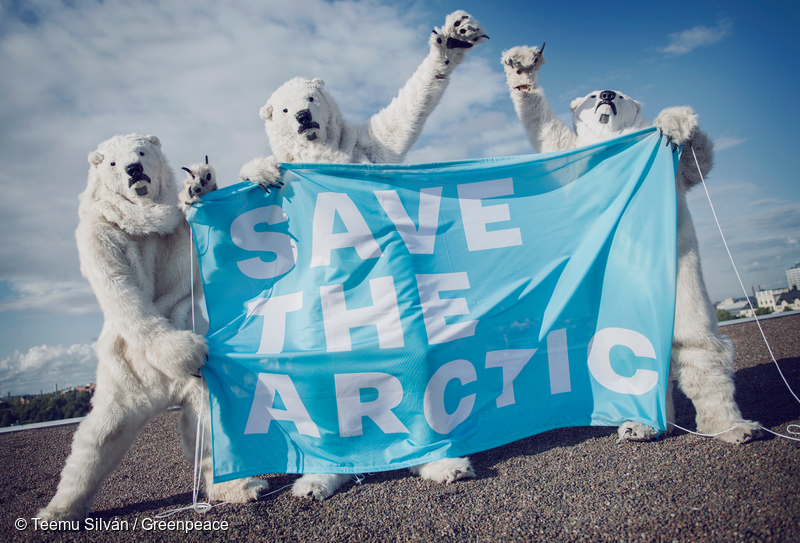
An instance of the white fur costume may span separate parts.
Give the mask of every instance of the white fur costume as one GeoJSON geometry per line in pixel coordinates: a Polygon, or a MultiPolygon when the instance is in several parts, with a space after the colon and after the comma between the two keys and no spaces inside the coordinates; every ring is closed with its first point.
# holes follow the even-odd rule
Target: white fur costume
{"type": "MultiPolygon", "coordinates": [[[[190,253],[190,229],[179,207],[173,174],[160,148],[158,137],[132,134],[110,138],[89,155],[88,187],[80,197],[80,221],[76,233],[82,272],[92,286],[106,320],[96,346],[98,359],[97,388],[92,400],[93,409],[75,433],[71,453],[62,472],[56,495],[37,516],[45,519],[78,520],[85,518],[104,479],[119,465],[136,437],[148,422],[174,404],[182,407],[180,426],[182,443],[188,459],[193,464],[198,410],[204,394],[198,370],[206,361],[205,339],[191,331],[191,265],[195,266],[194,289],[199,294],[202,289],[194,255],[190,253]]],[[[255,499],[268,482],[255,479],[244,479],[213,485],[210,439],[206,439],[203,454],[204,483],[209,499],[242,502],[255,499]]],[[[209,421],[207,396],[204,398],[205,421],[209,421]]],[[[197,173],[213,175],[213,171],[196,167],[197,173]]],[[[208,192],[215,183],[207,184],[201,192],[208,192]]],[[[194,178],[188,178],[185,194],[194,178]]]]}
{"type": "Polygon", "coordinates": [[[334,99],[324,90],[324,81],[317,78],[310,80],[298,77],[287,82],[275,91],[261,110],[273,155],[266,158],[257,158],[247,163],[240,171],[241,180],[248,180],[265,186],[277,185],[280,175],[278,164],[282,162],[396,163],[401,162],[420,135],[425,122],[439,101],[449,83],[449,76],[464,59],[469,48],[488,39],[481,24],[464,11],[457,11],[447,16],[444,26],[433,31],[429,40],[430,52],[390,104],[361,125],[352,125],[344,119],[334,99]]]}
{"type": "MultiPolygon", "coordinates": [[[[390,104],[361,125],[354,126],[345,121],[335,101],[325,90],[322,79],[293,78],[277,89],[260,111],[274,156],[251,160],[239,171],[241,180],[255,182],[266,188],[283,186],[278,165],[282,162],[395,163],[402,161],[421,133],[424,123],[436,106],[449,83],[449,76],[464,59],[469,48],[488,39],[481,24],[464,11],[457,11],[447,16],[444,26],[433,31],[429,40],[430,52],[390,104]]],[[[425,479],[446,483],[475,475],[467,458],[450,458],[410,468],[413,473],[425,479]]],[[[352,476],[337,474],[306,474],[293,484],[293,494],[323,500],[332,494],[352,476]]]]}
{"type": "MultiPolygon", "coordinates": [[[[703,280],[697,239],[685,194],[701,181],[692,151],[696,154],[704,177],[713,166],[713,142],[698,127],[697,117],[690,107],[672,107],[662,111],[655,120],[655,126],[667,136],[667,144],[684,145],[677,172],[677,277],[675,319],[670,371],[677,379],[680,389],[692,400],[696,410],[697,432],[712,434],[735,428],[716,437],[730,443],[744,443],[760,436],[759,424],[743,419],[734,399],[733,362],[733,344],[727,337],[719,335],[716,314],[707,293],[703,280]]],[[[641,104],[622,93],[611,90],[595,91],[570,103],[575,131],[571,131],[554,113],[537,82],[537,72],[545,62],[538,47],[515,47],[503,53],[502,59],[512,100],[536,152],[550,152],[584,146],[652,126],[641,114],[641,104]]],[[[620,438],[627,440],[645,441],[655,438],[655,431],[648,426],[634,422],[627,422],[619,428],[620,438]]],[[[667,394],[667,421],[674,421],[671,378],[667,394]]]]}

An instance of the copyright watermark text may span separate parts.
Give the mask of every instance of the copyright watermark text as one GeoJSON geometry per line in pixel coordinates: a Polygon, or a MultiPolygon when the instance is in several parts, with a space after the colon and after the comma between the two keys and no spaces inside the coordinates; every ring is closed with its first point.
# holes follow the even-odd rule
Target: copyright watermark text
{"type": "Polygon", "coordinates": [[[38,517],[28,519],[22,518],[16,519],[14,525],[19,532],[29,528],[35,531],[105,531],[109,532],[118,531],[133,531],[137,530],[163,532],[183,532],[187,533],[198,531],[227,531],[230,526],[228,521],[224,520],[166,520],[148,517],[138,518],[132,521],[125,519],[108,519],[88,518],[82,521],[76,520],[45,520],[38,517]]]}

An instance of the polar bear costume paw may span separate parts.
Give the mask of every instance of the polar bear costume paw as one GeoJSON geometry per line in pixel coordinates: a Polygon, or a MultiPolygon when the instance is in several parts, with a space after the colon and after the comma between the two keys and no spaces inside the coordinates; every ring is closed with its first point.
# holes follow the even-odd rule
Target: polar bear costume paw
{"type": "Polygon", "coordinates": [[[671,142],[678,146],[682,145],[690,140],[699,127],[697,116],[691,107],[685,106],[665,108],[657,117],[654,124],[661,132],[667,136],[668,141],[667,143],[671,142]]]}
{"type": "Polygon", "coordinates": [[[245,503],[257,500],[269,487],[268,481],[251,477],[240,479],[211,485],[211,489],[208,493],[208,499],[211,501],[221,501],[231,503],[245,503]]]}
{"type": "Polygon", "coordinates": [[[543,52],[545,45],[544,42],[541,48],[535,47],[517,46],[503,52],[501,59],[506,75],[507,83],[510,89],[525,92],[529,92],[537,86],[537,72],[546,62],[543,56],[543,52]]]}
{"type": "Polygon", "coordinates": [[[216,176],[214,166],[208,162],[208,155],[205,158],[205,164],[199,163],[181,169],[187,172],[179,198],[179,203],[184,213],[203,196],[217,189],[216,176]]]}
{"type": "Polygon", "coordinates": [[[657,433],[652,427],[633,421],[627,421],[621,425],[618,429],[619,442],[631,441],[636,442],[644,442],[656,440],[657,433]]]}
{"type": "Polygon", "coordinates": [[[171,330],[154,334],[146,350],[147,358],[155,367],[159,368],[174,379],[187,379],[192,376],[197,376],[201,367],[205,365],[207,358],[207,347],[205,338],[187,330],[171,330]]]}
{"type": "Polygon", "coordinates": [[[306,474],[296,480],[292,487],[292,494],[297,497],[308,497],[312,499],[321,501],[329,497],[339,489],[351,476],[343,474],[306,474]]]}
{"type": "Polygon", "coordinates": [[[763,434],[759,423],[747,420],[729,421],[712,424],[705,424],[698,426],[698,432],[709,435],[714,435],[715,438],[728,443],[737,444],[744,444],[759,439],[763,434]],[[735,427],[729,431],[725,431],[732,427],[735,427]],[[719,432],[725,432],[718,435],[719,432]]]}
{"type": "Polygon", "coordinates": [[[443,27],[433,29],[429,42],[433,46],[437,47],[446,65],[453,64],[452,68],[461,63],[466,55],[466,50],[489,39],[480,23],[469,14],[461,9],[448,15],[443,27]]]}
{"type": "Polygon", "coordinates": [[[57,521],[83,521],[88,515],[89,511],[89,507],[77,507],[73,509],[63,509],[48,506],[47,508],[42,509],[37,512],[35,517],[40,519],[44,522],[57,521]]]}
{"type": "Polygon", "coordinates": [[[284,182],[282,181],[280,169],[277,161],[273,156],[265,158],[261,157],[248,161],[241,169],[239,173],[239,177],[241,181],[247,181],[260,185],[268,194],[271,188],[280,188],[284,186],[284,182]]]}
{"type": "Polygon", "coordinates": [[[425,464],[411,467],[410,471],[424,479],[439,483],[449,484],[463,478],[474,478],[476,475],[467,456],[457,458],[447,458],[425,464]]]}

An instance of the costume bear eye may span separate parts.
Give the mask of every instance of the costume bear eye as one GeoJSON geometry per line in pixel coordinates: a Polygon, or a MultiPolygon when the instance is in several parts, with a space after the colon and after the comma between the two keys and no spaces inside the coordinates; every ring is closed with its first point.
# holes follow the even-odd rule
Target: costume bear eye
{"type": "Polygon", "coordinates": [[[288,109],[283,109],[283,112],[286,113],[288,112],[288,109]]]}
{"type": "Polygon", "coordinates": [[[139,152],[140,157],[141,156],[143,156],[146,154],[143,152],[139,152]]]}
{"type": "Polygon", "coordinates": [[[206,179],[210,181],[211,180],[211,176],[210,171],[208,174],[207,172],[206,179]]]}
{"type": "Polygon", "coordinates": [[[596,99],[596,95],[591,95],[590,98],[594,99],[595,97],[596,99]]]}
{"type": "Polygon", "coordinates": [[[517,74],[521,74],[522,72],[522,71],[518,69],[516,72],[517,74]]]}
{"type": "Polygon", "coordinates": [[[111,161],[110,166],[114,167],[112,166],[115,166],[115,162],[112,162],[111,161]]]}
{"type": "Polygon", "coordinates": [[[620,95],[618,95],[619,100],[621,100],[624,98],[620,95]]]}
{"type": "Polygon", "coordinates": [[[314,97],[309,97],[308,100],[309,102],[313,102],[314,101],[314,97]]]}

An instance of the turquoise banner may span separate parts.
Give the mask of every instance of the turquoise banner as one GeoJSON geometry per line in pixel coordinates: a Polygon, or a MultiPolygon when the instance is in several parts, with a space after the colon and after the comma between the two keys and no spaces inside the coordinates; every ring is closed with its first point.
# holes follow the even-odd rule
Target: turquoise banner
{"type": "Polygon", "coordinates": [[[665,399],[673,325],[676,265],[676,211],[675,178],[678,156],[652,128],[637,133],[589,147],[551,154],[416,165],[285,164],[285,187],[269,194],[251,183],[225,187],[205,197],[189,214],[198,253],[210,323],[208,363],[203,370],[211,395],[214,475],[216,482],[263,473],[358,473],[393,469],[489,449],[554,428],[638,421],[665,431],[665,399]]]}

